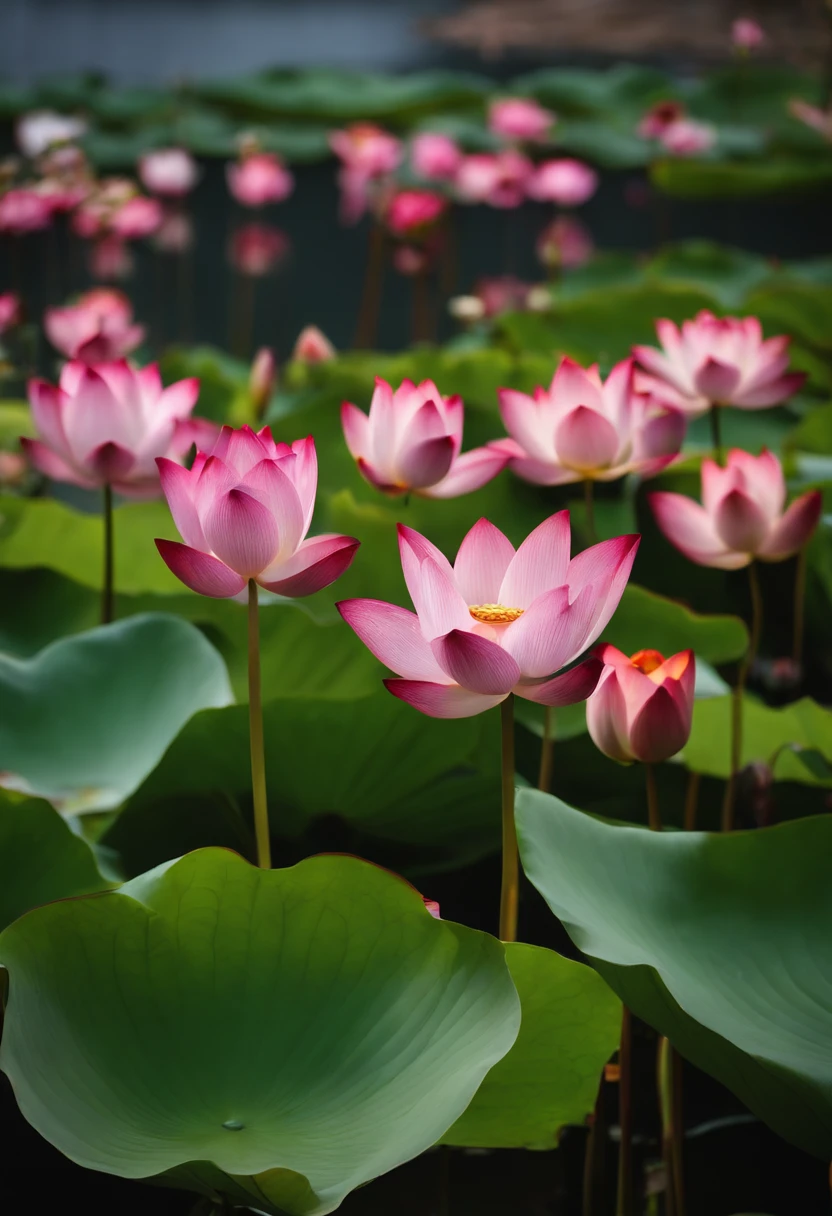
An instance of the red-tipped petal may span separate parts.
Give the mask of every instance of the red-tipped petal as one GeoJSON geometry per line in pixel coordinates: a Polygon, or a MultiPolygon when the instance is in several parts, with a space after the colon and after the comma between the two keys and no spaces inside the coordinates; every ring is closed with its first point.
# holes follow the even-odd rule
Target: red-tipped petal
{"type": "Polygon", "coordinates": [[[676,754],[687,742],[690,732],[690,716],[686,714],[684,705],[674,697],[667,687],[659,684],[635,716],[630,726],[630,747],[635,758],[645,763],[659,763],[676,754]]]}
{"type": "Polygon", "coordinates": [[[394,695],[428,716],[446,719],[470,717],[489,710],[503,701],[508,694],[487,696],[470,691],[459,686],[401,679],[384,679],[385,687],[394,695]]]}
{"type": "Polygon", "coordinates": [[[404,448],[398,456],[397,474],[400,482],[404,485],[417,490],[431,486],[441,481],[450,470],[454,454],[454,440],[450,435],[444,435],[404,448]]]}
{"type": "Polygon", "coordinates": [[[729,550],[717,534],[711,517],[700,504],[683,495],[661,491],[657,491],[648,496],[657,523],[664,536],[687,557],[698,564],[723,569],[737,569],[747,565],[750,559],[748,555],[729,550]]]}
{"type": "Polygon", "coordinates": [[[419,491],[422,496],[439,499],[449,499],[473,492],[486,484],[501,472],[510,459],[509,454],[489,446],[485,446],[465,452],[457,457],[446,476],[436,484],[419,491]]]}
{"type": "Polygon", "coordinates": [[[460,592],[469,605],[475,605],[499,602],[500,589],[504,575],[515,553],[514,547],[505,535],[487,519],[481,518],[468,532],[460,545],[454,565],[454,573],[460,592]]]}
{"type": "Polygon", "coordinates": [[[199,594],[215,598],[227,598],[238,594],[246,585],[246,580],[212,555],[198,551],[178,542],[156,539],[155,543],[161,556],[172,573],[191,589],[199,594]]]}
{"type": "Polygon", "coordinates": [[[101,484],[92,478],[83,476],[45,444],[37,440],[26,438],[21,438],[21,445],[34,467],[45,476],[54,480],[90,489],[97,488],[101,484]]]}
{"type": "Polygon", "coordinates": [[[456,683],[473,692],[489,695],[507,694],[520,678],[520,669],[514,658],[497,643],[475,633],[453,629],[443,637],[436,638],[431,644],[432,651],[442,668],[456,683]]]}
{"type": "Polygon", "coordinates": [[[594,691],[603,670],[603,665],[599,660],[592,656],[565,672],[537,684],[521,682],[515,688],[516,694],[525,699],[551,707],[559,707],[577,703],[587,699],[594,691]]]}
{"type": "Polygon", "coordinates": [[[799,551],[808,541],[818,524],[822,510],[822,494],[818,489],[806,493],[792,502],[758,551],[758,555],[761,559],[769,561],[779,561],[799,551]]]}
{"type": "Polygon", "coordinates": [[[131,452],[117,443],[110,441],[102,444],[90,453],[87,459],[87,463],[102,483],[113,483],[125,477],[135,465],[135,457],[131,452]]]}
{"type": "Polygon", "coordinates": [[[739,393],[736,397],[732,399],[732,404],[740,408],[767,408],[782,403],[799,391],[806,379],[806,373],[799,372],[785,374],[758,386],[739,393]]]}
{"type": "Polygon", "coordinates": [[[399,606],[372,599],[352,599],[338,603],[336,607],[345,621],[380,662],[399,675],[408,679],[444,682],[447,678],[422,634],[418,618],[415,614],[399,606]]]}
{"type": "Polygon", "coordinates": [[[716,506],[714,513],[714,526],[717,534],[728,549],[743,553],[755,553],[763,543],[769,531],[769,519],[757,502],[744,492],[735,488],[725,495],[716,506]]]}
{"type": "Polygon", "coordinates": [[[277,594],[293,598],[303,597],[314,593],[330,585],[350,566],[360,543],[356,538],[333,534],[323,534],[305,540],[293,556],[276,571],[277,577],[271,578],[268,569],[257,580],[263,587],[277,594]]]}
{"type": "Polygon", "coordinates": [[[371,441],[369,417],[353,404],[348,402],[343,402],[341,408],[341,420],[345,441],[348,449],[355,460],[361,458],[368,459],[371,441]]]}
{"type": "Polygon", "coordinates": [[[626,700],[618,680],[615,668],[607,667],[602,673],[596,688],[587,701],[586,714],[588,731],[594,743],[603,754],[618,762],[629,762],[634,759],[629,744],[626,700]]]}
{"type": "Polygon", "coordinates": [[[207,546],[192,497],[192,492],[195,481],[193,474],[175,461],[160,456],[156,462],[159,471],[162,491],[166,499],[176,526],[185,543],[198,550],[206,550],[207,546]]]}
{"type": "Polygon", "coordinates": [[[528,608],[541,593],[565,584],[569,562],[571,537],[569,515],[566,509],[551,516],[531,532],[520,546],[508,567],[501,587],[498,602],[507,607],[528,608]]]}

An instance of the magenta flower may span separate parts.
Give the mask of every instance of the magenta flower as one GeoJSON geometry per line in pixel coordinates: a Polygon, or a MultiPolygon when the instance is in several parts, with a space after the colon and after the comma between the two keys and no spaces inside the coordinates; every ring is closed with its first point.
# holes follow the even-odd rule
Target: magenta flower
{"type": "Polygon", "coordinates": [[[594,195],[600,182],[597,173],[589,166],[578,160],[571,158],[546,160],[537,167],[527,183],[527,194],[536,201],[551,202],[563,207],[573,207],[581,205],[594,195]]]}
{"type": "Polygon", "coordinates": [[[48,199],[34,188],[20,187],[10,189],[0,196],[0,234],[17,236],[47,228],[52,220],[53,210],[48,199]]]}
{"type": "Polygon", "coordinates": [[[736,569],[749,565],[754,558],[770,562],[781,561],[797,553],[806,543],[818,524],[822,507],[821,491],[810,491],[795,499],[785,511],[786,489],[781,463],[775,455],[765,449],[758,458],[740,449],[730,450],[725,468],[707,458],[701,466],[702,505],[683,495],[658,491],[649,496],[657,523],[667,539],[691,560],[701,565],[727,569],[736,569]]]}
{"type": "Polygon", "coordinates": [[[151,150],[140,157],[138,167],[139,177],[146,190],[153,194],[169,197],[179,198],[189,193],[195,186],[198,180],[199,172],[196,162],[186,149],[175,147],[151,150]]]}
{"type": "Polygon", "coordinates": [[[336,357],[336,350],[330,341],[320,329],[312,324],[302,330],[295,343],[292,354],[291,359],[306,363],[316,363],[328,361],[336,357]]]}
{"type": "Polygon", "coordinates": [[[533,172],[532,162],[518,151],[510,148],[496,154],[474,154],[463,158],[456,175],[455,188],[460,201],[468,203],[485,203],[498,209],[511,209],[519,206],[525,201],[527,184],[533,172]]]}
{"type": "Polygon", "coordinates": [[[289,238],[284,231],[268,224],[249,222],[234,231],[229,242],[229,259],[234,268],[243,274],[253,277],[264,277],[276,271],[286,259],[291,247],[289,238]]]}
{"type": "Polygon", "coordinates": [[[641,650],[629,658],[611,645],[602,645],[595,650],[604,667],[596,688],[588,699],[586,709],[588,731],[593,741],[602,753],[619,762],[659,763],[676,754],[689,740],[692,722],[695,676],[695,658],[691,650],[678,653],[665,660],[657,650],[641,650]]]}
{"type": "Polygon", "coordinates": [[[393,234],[399,237],[408,237],[420,234],[439,220],[447,208],[447,201],[441,194],[426,190],[403,190],[394,194],[385,207],[384,218],[387,226],[393,234]]]}
{"type": "Polygon", "coordinates": [[[127,242],[114,234],[107,234],[98,238],[91,244],[88,254],[88,263],[91,276],[98,281],[108,282],[125,280],[132,275],[134,268],[134,260],[127,242]]]}
{"type": "Polygon", "coordinates": [[[175,202],[163,207],[161,224],[154,234],[153,244],[155,249],[165,254],[181,254],[192,248],[195,238],[194,226],[190,214],[175,202]]]}
{"type": "Polygon", "coordinates": [[[487,446],[461,454],[464,407],[460,396],[443,397],[431,380],[417,385],[406,379],[395,392],[386,381],[376,378],[369,416],[348,401],[342,404],[341,417],[346,443],[363,477],[376,488],[389,495],[414,493],[431,498],[451,498],[477,490],[499,473],[508,461],[508,455],[487,446]]]}
{"type": "Polygon", "coordinates": [[[226,165],[226,177],[229,190],[237,202],[246,207],[259,208],[271,203],[277,203],[286,199],[294,190],[294,177],[277,154],[257,151],[248,152],[244,150],[240,160],[226,165]]]}
{"type": "Polygon", "coordinates": [[[0,335],[19,324],[21,315],[21,304],[19,296],[14,292],[0,293],[0,335]]]}
{"type": "Polygon", "coordinates": [[[755,49],[765,41],[765,34],[763,28],[755,20],[748,18],[737,18],[732,24],[732,41],[735,48],[744,51],[755,49]]]}
{"type": "Polygon", "coordinates": [[[464,154],[455,141],[448,136],[440,133],[424,132],[414,137],[410,147],[411,164],[415,175],[426,180],[453,180],[464,154]]]}
{"type": "Polygon", "coordinates": [[[671,320],[661,319],[655,323],[662,350],[640,345],[633,348],[634,355],[646,374],[637,375],[637,388],[692,416],[703,414],[713,405],[729,405],[745,409],[765,408],[781,403],[798,390],[805,380],[804,373],[787,373],[789,337],[781,336],[763,340],[760,322],[756,317],[737,318],[733,317],[718,318],[708,311],[701,311],[694,319],[683,322],[680,330],[671,320]]]}
{"type": "Polygon", "coordinates": [[[367,210],[374,185],[395,171],[403,158],[403,145],[399,139],[373,124],[357,123],[344,129],[331,132],[329,138],[330,147],[342,163],[338,178],[341,195],[341,220],[348,224],[356,223],[367,210]]]}
{"type": "Polygon", "coordinates": [[[681,102],[673,100],[664,100],[656,103],[644,114],[637,127],[637,133],[644,139],[658,139],[667,128],[685,117],[685,109],[681,102]]]}
{"type": "Polygon", "coordinates": [[[556,115],[533,100],[524,98],[505,98],[493,101],[489,107],[488,124],[492,132],[506,139],[522,141],[544,141],[556,121],[556,115]]]}
{"type": "Polygon", "coordinates": [[[568,269],[583,265],[591,259],[595,251],[594,243],[590,232],[580,220],[570,215],[559,215],[542,231],[536,243],[536,253],[541,262],[547,267],[568,269]]]}
{"type": "Polygon", "coordinates": [[[710,150],[716,144],[717,134],[716,130],[712,125],[684,117],[664,127],[657,137],[666,150],[675,156],[690,156],[710,150]]]}
{"type": "Polygon", "coordinates": [[[500,412],[511,437],[489,445],[511,457],[511,469],[526,480],[537,484],[556,485],[589,480],[612,481],[634,471],[649,477],[668,465],[677,455],[685,433],[685,418],[678,411],[658,405],[634,390],[633,360],[627,359],[616,365],[603,383],[596,365],[586,370],[568,358],[563,358],[548,389],[537,388],[533,397],[512,389],[499,389],[500,412]]]}
{"type": "Polygon", "coordinates": [[[34,466],[50,478],[91,489],[109,485],[119,494],[132,497],[153,497],[161,493],[155,459],[162,454],[176,460],[184,459],[202,427],[214,430],[212,424],[190,418],[197,399],[199,381],[187,378],[164,388],[156,364],[137,370],[123,360],[90,367],[79,361],[68,362],[62,370],[58,387],[37,379],[29,382],[29,399],[39,438],[21,441],[34,466]]]}
{"type": "Polygon", "coordinates": [[[593,657],[564,672],[597,638],[613,614],[627,582],[640,538],[628,535],[596,545],[570,560],[569,512],[561,510],[535,529],[516,552],[508,539],[490,522],[481,518],[464,538],[453,567],[433,544],[414,530],[399,524],[399,544],[404,576],[416,613],[371,598],[347,600],[337,605],[342,616],[376,657],[401,677],[383,681],[390,692],[430,716],[444,718],[468,717],[492,708],[512,694],[549,706],[566,705],[585,699],[595,686],[602,667],[593,657]]]}
{"type": "Polygon", "coordinates": [[[317,458],[312,437],[289,444],[274,442],[269,426],[256,433],[247,425],[236,431],[225,425],[209,454],[199,451],[190,470],[166,458],[158,461],[162,487],[176,525],[185,543],[157,539],[157,549],[172,572],[194,592],[223,599],[240,593],[250,579],[270,591],[293,598],[309,595],[331,584],[349,567],[359,543],[353,538],[332,533],[307,537],[315,504],[317,481],[317,458]]]}
{"type": "Polygon", "coordinates": [[[126,295],[114,289],[96,288],[81,295],[73,305],[47,310],[44,317],[44,327],[50,343],[67,358],[89,364],[115,361],[132,352],[143,340],[145,333],[144,327],[133,322],[132,307],[126,295]]]}

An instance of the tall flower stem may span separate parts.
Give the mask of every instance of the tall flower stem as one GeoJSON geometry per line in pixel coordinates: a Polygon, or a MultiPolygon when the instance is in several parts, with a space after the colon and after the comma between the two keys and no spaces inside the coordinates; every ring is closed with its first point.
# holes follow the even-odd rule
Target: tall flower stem
{"type": "Polygon", "coordinates": [[[271,868],[271,852],[266,787],[261,682],[258,598],[258,587],[255,579],[248,580],[248,671],[250,744],[254,821],[257,857],[258,866],[265,869],[271,868]]]}
{"type": "Polygon", "coordinates": [[[724,465],[724,455],[721,431],[721,419],[720,406],[716,404],[712,404],[709,413],[709,417],[711,429],[713,449],[713,458],[720,465],[724,465]]]}
{"type": "Polygon", "coordinates": [[[519,871],[518,848],[514,810],[515,792],[515,774],[513,693],[501,703],[502,820],[502,872],[499,926],[499,938],[506,943],[516,941],[519,895],[519,871]]]}
{"type": "Polygon", "coordinates": [[[645,772],[648,814],[648,821],[650,829],[656,831],[662,831],[662,824],[658,800],[654,766],[648,763],[644,765],[645,772]]]}
{"type": "Polygon", "coordinates": [[[546,706],[544,712],[544,721],[538,780],[538,789],[543,792],[550,792],[553,766],[553,756],[555,737],[555,719],[552,707],[546,706]]]}
{"type": "Polygon", "coordinates": [[[633,1124],[632,1117],[632,1015],[625,1005],[622,1011],[622,1020],[620,1044],[618,1056],[619,1072],[619,1120],[620,1130],[616,1211],[616,1216],[633,1216],[632,1153],[633,1124]]]}
{"type": "Polygon", "coordinates": [[[379,224],[373,223],[369,233],[367,258],[363,288],[354,342],[354,346],[358,349],[372,348],[376,341],[384,278],[386,239],[384,230],[379,224]]]}
{"type": "Polygon", "coordinates": [[[793,618],[793,637],[792,658],[798,664],[802,661],[804,628],[807,563],[807,549],[805,545],[798,554],[796,563],[795,576],[793,618]]]}
{"type": "Polygon", "coordinates": [[[114,596],[113,590],[114,574],[113,517],[113,498],[111,485],[106,483],[103,489],[103,530],[104,534],[103,553],[103,573],[101,607],[101,624],[112,623],[114,596]]]}
{"type": "Polygon", "coordinates": [[[732,698],[730,771],[722,807],[722,831],[733,831],[737,780],[741,762],[743,734],[743,698],[749,672],[756,657],[762,632],[763,614],[763,601],[756,567],[753,561],[748,567],[752,609],[749,645],[740,666],[732,698]]]}
{"type": "Polygon", "coordinates": [[[592,479],[588,478],[584,480],[584,497],[588,536],[591,544],[597,543],[597,534],[595,522],[594,497],[594,484],[592,479]]]}

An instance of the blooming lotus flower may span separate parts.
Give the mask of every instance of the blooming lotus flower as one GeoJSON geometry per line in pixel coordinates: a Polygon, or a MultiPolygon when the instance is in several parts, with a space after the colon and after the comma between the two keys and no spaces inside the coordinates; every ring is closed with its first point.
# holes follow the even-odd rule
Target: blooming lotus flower
{"type": "Polygon", "coordinates": [[[681,102],[670,100],[654,103],[638,123],[637,132],[644,139],[658,139],[667,128],[685,117],[685,109],[681,102]]]}
{"type": "Polygon", "coordinates": [[[307,363],[316,363],[332,360],[336,355],[336,350],[329,340],[318,327],[311,325],[305,327],[298,336],[292,354],[292,359],[307,363]]]}
{"type": "Polygon", "coordinates": [[[51,344],[68,358],[89,364],[114,361],[130,353],[142,342],[145,332],[144,327],[133,322],[130,300],[120,291],[98,287],[81,295],[73,305],[46,310],[43,327],[51,344]]]}
{"type": "Polygon", "coordinates": [[[229,163],[226,167],[227,184],[232,195],[238,203],[247,207],[258,208],[270,203],[279,203],[291,194],[294,188],[294,177],[277,154],[258,151],[243,155],[241,161],[229,163]]]}
{"type": "Polygon", "coordinates": [[[448,136],[440,133],[424,132],[415,136],[411,144],[410,153],[412,168],[417,177],[429,180],[453,180],[464,154],[455,141],[448,136]]]}
{"type": "Polygon", "coordinates": [[[746,18],[737,18],[732,24],[732,41],[735,48],[744,51],[755,49],[765,41],[765,34],[759,23],[752,19],[746,18]]]}
{"type": "Polygon", "coordinates": [[[489,107],[488,122],[489,129],[494,133],[506,139],[525,141],[540,141],[545,139],[556,120],[556,115],[533,100],[524,98],[505,98],[493,101],[489,107]]]}
{"type": "Polygon", "coordinates": [[[533,172],[532,162],[513,148],[494,154],[476,154],[465,157],[460,165],[455,178],[456,192],[461,201],[468,203],[485,203],[496,208],[509,209],[520,206],[525,199],[527,183],[533,172]]]}
{"type": "Polygon", "coordinates": [[[435,223],[444,213],[447,207],[447,201],[442,195],[426,190],[404,190],[395,193],[386,206],[384,217],[387,226],[394,235],[401,237],[418,235],[435,223]]]}
{"type": "Polygon", "coordinates": [[[330,147],[341,162],[342,167],[337,178],[341,192],[341,218],[344,223],[356,223],[367,209],[373,184],[390,174],[397,168],[403,157],[403,146],[400,140],[373,124],[357,123],[344,129],[331,132],[329,138],[330,147]]]}
{"type": "Polygon", "coordinates": [[[701,311],[694,320],[684,321],[680,330],[671,320],[661,319],[655,323],[662,350],[640,345],[633,348],[633,354],[645,373],[637,376],[637,387],[691,416],[698,416],[714,405],[730,405],[745,409],[765,408],[781,403],[798,390],[805,380],[804,373],[787,373],[789,338],[784,336],[763,340],[760,322],[756,317],[737,318],[733,317],[718,318],[708,311],[701,311]]]}
{"type": "Polygon", "coordinates": [[[91,276],[98,281],[108,282],[125,280],[132,275],[134,268],[134,259],[126,241],[114,234],[107,234],[96,239],[89,249],[88,263],[91,276]]]}
{"type": "Polygon", "coordinates": [[[7,292],[0,295],[0,336],[19,323],[21,312],[20,298],[15,292],[7,292]]]}
{"type": "Polygon", "coordinates": [[[46,110],[39,110],[24,114],[17,123],[15,132],[18,145],[24,155],[31,159],[36,159],[55,145],[69,143],[82,137],[87,129],[87,123],[82,119],[46,110]]]}
{"type": "Polygon", "coordinates": [[[596,545],[570,560],[569,512],[561,511],[537,527],[517,550],[492,523],[482,518],[465,536],[453,566],[431,542],[414,530],[399,524],[399,544],[404,576],[416,613],[371,598],[347,600],[337,605],[343,617],[377,658],[401,677],[383,681],[390,692],[430,716],[444,718],[469,717],[499,704],[511,693],[548,706],[565,705],[585,699],[595,686],[602,667],[594,656],[564,672],[597,638],[613,614],[626,584],[639,542],[638,536],[624,536],[596,545]]]}
{"type": "Polygon", "coordinates": [[[548,389],[537,388],[533,397],[509,388],[498,392],[502,419],[511,437],[489,445],[511,457],[511,469],[523,478],[536,484],[555,485],[588,480],[610,481],[633,471],[649,477],[668,465],[677,455],[684,436],[685,420],[679,412],[653,403],[649,398],[635,392],[633,362],[630,358],[616,365],[603,383],[596,365],[586,370],[568,358],[563,358],[548,389]]]}
{"type": "Polygon", "coordinates": [[[538,201],[551,202],[564,207],[574,207],[583,204],[597,191],[599,180],[597,173],[589,166],[578,160],[571,158],[560,158],[545,161],[537,167],[527,183],[527,192],[530,197],[538,201]]]}
{"type": "Polygon", "coordinates": [[[765,449],[758,458],[740,449],[732,449],[724,468],[707,458],[701,468],[702,505],[683,495],[667,492],[655,492],[649,498],[658,526],[667,538],[691,560],[702,565],[726,569],[746,567],[754,558],[771,562],[783,560],[797,553],[809,539],[819,521],[822,505],[821,491],[810,491],[797,498],[784,512],[786,489],[781,463],[775,455],[765,449]]]}
{"type": "Polygon", "coordinates": [[[180,198],[189,193],[197,183],[199,172],[196,162],[187,150],[177,147],[151,150],[139,158],[138,169],[140,179],[145,188],[151,193],[167,197],[180,198]]]}
{"type": "Polygon", "coordinates": [[[229,259],[234,267],[243,274],[255,277],[264,277],[278,269],[288,254],[291,247],[289,239],[285,232],[270,225],[252,222],[237,229],[232,235],[229,245],[229,259]]]}
{"type": "Polygon", "coordinates": [[[575,217],[567,215],[559,215],[542,231],[536,243],[537,256],[546,267],[553,268],[573,268],[583,265],[592,258],[595,248],[590,232],[583,223],[575,217]]]}
{"type": "Polygon", "coordinates": [[[163,209],[158,199],[136,195],[112,212],[109,218],[109,228],[112,234],[126,240],[140,239],[156,232],[162,224],[163,216],[163,209]]]}
{"type": "Polygon", "coordinates": [[[479,279],[475,285],[475,295],[482,302],[483,315],[490,318],[505,312],[525,309],[529,294],[533,288],[532,284],[519,279],[511,274],[502,276],[486,277],[479,279]]]}
{"type": "Polygon", "coordinates": [[[660,141],[666,150],[676,156],[689,156],[710,150],[716,142],[717,134],[714,126],[688,118],[682,118],[666,126],[659,134],[660,141]]]}
{"type": "Polygon", "coordinates": [[[0,196],[0,232],[14,236],[24,235],[29,232],[41,230],[49,226],[52,220],[53,211],[48,199],[33,188],[20,187],[10,189],[0,196]]]}
{"type": "Polygon", "coordinates": [[[387,382],[377,377],[368,417],[352,403],[343,402],[341,417],[346,443],[363,477],[373,486],[387,494],[397,495],[415,492],[425,497],[450,498],[478,489],[498,474],[508,461],[508,456],[485,446],[460,455],[463,430],[463,402],[459,396],[443,397],[431,380],[417,385],[406,379],[395,392],[387,382]]]}
{"type": "Polygon", "coordinates": [[[87,238],[111,234],[123,240],[139,239],[155,232],[162,222],[163,211],[159,200],[140,195],[133,180],[125,178],[110,178],[103,181],[83,201],[72,216],[72,226],[77,235],[87,238]]]}
{"type": "Polygon", "coordinates": [[[29,399],[39,439],[21,441],[34,466],[48,477],[90,489],[110,484],[117,493],[133,497],[154,497],[161,491],[155,461],[160,454],[182,461],[197,437],[204,438],[206,428],[215,434],[212,424],[190,417],[198,396],[199,381],[190,377],[163,388],[156,364],[137,370],[122,360],[90,367],[79,361],[68,362],[62,370],[58,387],[37,379],[29,382],[29,399]]]}
{"type": "Polygon", "coordinates": [[[162,487],[175,523],[185,543],[156,540],[158,550],[171,571],[193,591],[219,599],[237,595],[251,578],[267,590],[294,598],[308,595],[331,584],[351,563],[359,542],[352,537],[330,534],[307,537],[316,499],[317,463],[314,441],[311,437],[290,444],[274,442],[269,426],[256,433],[246,425],[237,431],[225,425],[209,454],[199,451],[190,470],[164,457],[158,461],[162,487]]]}
{"type": "Polygon", "coordinates": [[[641,650],[630,658],[611,645],[602,645],[594,652],[604,665],[598,684],[587,701],[586,713],[589,733],[599,750],[612,759],[622,762],[659,763],[676,754],[687,742],[691,732],[695,678],[695,659],[691,649],[665,659],[657,650],[641,650]]]}

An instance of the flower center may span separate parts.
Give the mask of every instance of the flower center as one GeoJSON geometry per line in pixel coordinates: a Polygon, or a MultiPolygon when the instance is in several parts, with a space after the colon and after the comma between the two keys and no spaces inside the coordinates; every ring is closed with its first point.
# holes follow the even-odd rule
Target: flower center
{"type": "Polygon", "coordinates": [[[643,649],[633,654],[630,660],[632,664],[646,674],[649,674],[659,668],[665,661],[661,653],[653,649],[643,649]]]}
{"type": "Polygon", "coordinates": [[[524,609],[515,607],[507,607],[500,604],[486,603],[487,604],[469,606],[469,613],[476,621],[492,624],[513,622],[523,615],[524,609]]]}

